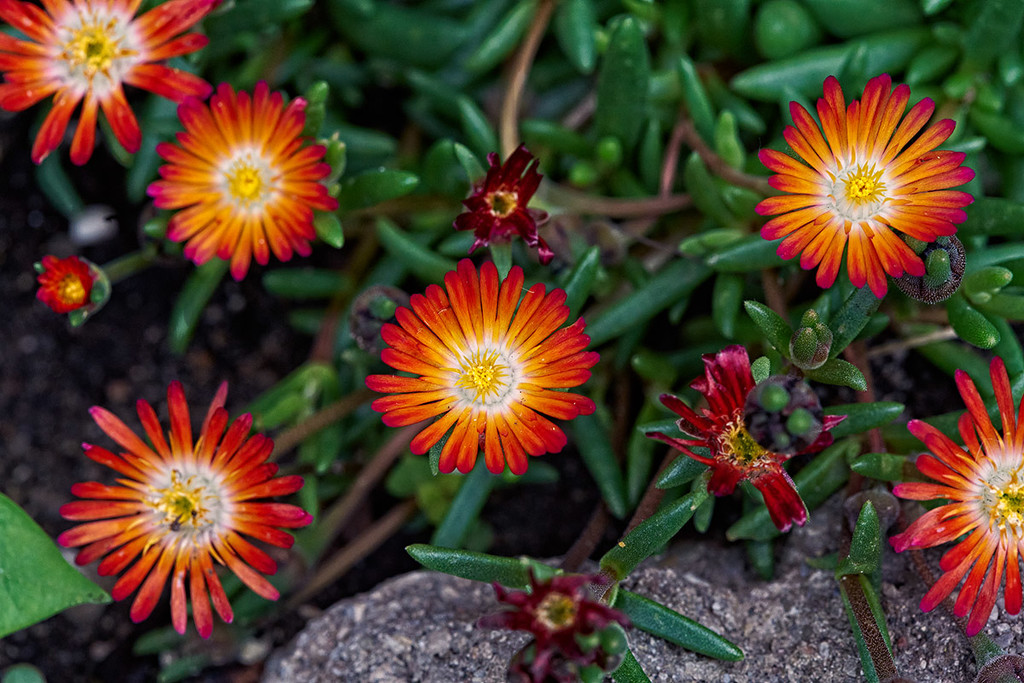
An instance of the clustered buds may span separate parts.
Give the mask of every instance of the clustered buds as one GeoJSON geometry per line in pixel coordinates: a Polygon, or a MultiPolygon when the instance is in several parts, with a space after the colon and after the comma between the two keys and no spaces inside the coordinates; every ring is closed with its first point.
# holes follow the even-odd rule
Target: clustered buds
{"type": "Polygon", "coordinates": [[[966,257],[963,245],[956,236],[938,237],[934,242],[925,244],[917,240],[907,239],[908,244],[917,252],[925,264],[925,274],[919,277],[907,274],[895,279],[896,286],[907,296],[929,304],[937,303],[949,298],[960,286],[966,267],[966,257]]]}
{"type": "Polygon", "coordinates": [[[769,377],[754,387],[747,396],[744,407],[744,423],[752,438],[765,448],[778,453],[792,455],[805,450],[817,441],[824,428],[824,413],[818,397],[807,383],[797,377],[776,375],[769,377]]]}

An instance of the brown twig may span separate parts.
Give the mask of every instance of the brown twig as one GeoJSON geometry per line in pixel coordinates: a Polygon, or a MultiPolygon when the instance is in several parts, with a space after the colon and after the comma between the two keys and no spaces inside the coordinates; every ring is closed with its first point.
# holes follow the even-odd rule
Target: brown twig
{"type": "Polygon", "coordinates": [[[657,510],[665,494],[665,490],[657,487],[657,483],[663,471],[678,457],[686,457],[670,450],[666,455],[658,470],[652,478],[624,532],[623,537],[630,533],[634,528],[654,514],[657,510]]]}
{"type": "Polygon", "coordinates": [[[555,0],[540,0],[525,37],[510,66],[510,73],[501,110],[499,128],[503,158],[508,157],[520,143],[518,120],[522,96],[527,78],[540,43],[554,10],[555,0]]]}
{"type": "Polygon", "coordinates": [[[587,524],[577,539],[567,552],[560,564],[560,568],[567,572],[575,572],[593,552],[602,537],[610,519],[606,506],[602,499],[595,507],[587,524]]]}
{"type": "Polygon", "coordinates": [[[546,199],[573,213],[604,216],[610,218],[637,218],[654,217],[688,208],[693,202],[688,194],[671,195],[663,197],[635,198],[615,198],[593,195],[550,182],[546,186],[546,199]]]}
{"type": "Polygon", "coordinates": [[[374,393],[367,389],[361,389],[351,394],[346,396],[314,413],[297,425],[282,432],[274,438],[275,447],[269,459],[274,460],[284,453],[294,448],[312,435],[348,415],[372,397],[374,393]]]}
{"type": "Polygon", "coordinates": [[[687,143],[700,157],[711,172],[733,185],[750,189],[762,195],[774,194],[775,192],[766,178],[745,173],[732,167],[713,150],[701,137],[690,118],[685,118],[681,120],[681,133],[687,143]]]}

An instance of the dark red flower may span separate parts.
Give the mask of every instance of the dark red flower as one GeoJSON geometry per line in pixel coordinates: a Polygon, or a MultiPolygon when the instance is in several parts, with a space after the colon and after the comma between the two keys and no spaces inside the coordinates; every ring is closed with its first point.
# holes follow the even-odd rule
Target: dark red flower
{"type": "Polygon", "coordinates": [[[455,230],[472,230],[476,237],[470,253],[480,246],[509,241],[513,234],[519,234],[530,248],[537,248],[540,262],[546,265],[553,257],[553,253],[544,240],[538,236],[537,225],[547,219],[547,212],[526,207],[538,187],[542,176],[537,170],[538,162],[524,146],[520,145],[503,164],[499,164],[499,157],[495,152],[488,155],[489,170],[483,180],[475,184],[472,195],[462,202],[467,210],[455,218],[454,224],[455,230]]]}
{"type": "Polygon", "coordinates": [[[821,434],[807,447],[795,453],[783,454],[765,448],[752,437],[744,421],[744,408],[747,396],[755,385],[746,348],[734,344],[713,355],[704,354],[705,375],[694,380],[690,385],[704,396],[708,404],[699,414],[673,395],[665,394],[661,396],[662,403],[680,416],[678,423],[679,429],[697,438],[681,439],[670,437],[660,432],[652,432],[647,435],[667,443],[692,458],[709,466],[712,471],[707,490],[719,496],[731,494],[740,481],[746,479],[762,493],[772,520],[780,531],[787,531],[793,523],[803,525],[807,518],[807,510],[782,462],[797,454],[817,452],[832,443],[834,437],[828,432],[846,416],[824,416],[821,434]],[[708,456],[695,453],[695,448],[708,448],[708,456]]]}
{"type": "Polygon", "coordinates": [[[96,278],[88,263],[76,256],[72,256],[62,259],[47,254],[36,267],[38,272],[37,280],[40,285],[36,297],[57,313],[66,313],[89,306],[93,286],[96,278]]]}
{"type": "Polygon", "coordinates": [[[560,671],[597,664],[601,666],[618,653],[608,653],[596,642],[592,647],[584,648],[580,642],[597,641],[593,636],[615,623],[625,627],[630,625],[628,617],[594,599],[588,586],[607,586],[607,581],[603,577],[592,575],[557,575],[546,581],[538,581],[531,571],[530,576],[531,591],[508,591],[496,582],[494,586],[498,600],[511,608],[502,612],[482,617],[478,622],[479,627],[529,631],[535,638],[531,662],[520,658],[512,662],[512,671],[533,681],[561,680],[560,671]]]}

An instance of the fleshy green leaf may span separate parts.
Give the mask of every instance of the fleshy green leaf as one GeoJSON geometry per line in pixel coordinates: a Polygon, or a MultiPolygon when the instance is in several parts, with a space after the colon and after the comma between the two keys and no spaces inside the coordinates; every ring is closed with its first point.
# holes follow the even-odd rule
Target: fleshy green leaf
{"type": "Polygon", "coordinates": [[[173,353],[182,354],[186,351],[202,312],[229,268],[229,262],[218,258],[213,259],[196,268],[183,285],[171,313],[169,323],[168,343],[173,353]]]}
{"type": "Polygon", "coordinates": [[[597,413],[589,415],[581,415],[573,421],[573,429],[581,457],[594,479],[610,512],[616,517],[621,519],[627,512],[625,484],[621,469],[615,455],[607,429],[597,413]]]}
{"type": "Polygon", "coordinates": [[[472,471],[463,477],[463,481],[447,513],[431,538],[431,544],[438,547],[456,548],[462,544],[471,528],[476,521],[498,477],[489,472],[483,460],[479,459],[472,471]]]}
{"type": "Polygon", "coordinates": [[[889,423],[901,414],[905,407],[902,403],[880,401],[872,403],[860,403],[836,405],[827,407],[824,411],[826,415],[843,415],[847,417],[830,431],[836,440],[862,433],[866,431],[889,423]]]}
{"type": "Polygon", "coordinates": [[[472,580],[486,582],[497,582],[506,587],[516,589],[526,589],[529,585],[528,569],[532,565],[523,559],[501,557],[473,551],[448,549],[426,544],[416,544],[405,547],[411,557],[425,567],[429,569],[472,580]]]}
{"type": "Polygon", "coordinates": [[[620,610],[628,616],[635,627],[694,652],[725,661],[741,661],[744,656],[742,650],[728,640],[704,626],[657,602],[620,588],[617,593],[613,607],[620,610]]]}
{"type": "Polygon", "coordinates": [[[646,40],[640,22],[631,16],[622,16],[615,20],[612,27],[598,77],[596,94],[597,107],[593,117],[598,137],[615,136],[621,141],[625,150],[631,150],[638,140],[642,127],[648,116],[648,83],[650,76],[650,59],[646,40]]]}
{"type": "Polygon", "coordinates": [[[781,353],[788,354],[790,341],[793,334],[792,328],[785,320],[766,305],[754,300],[748,300],[744,302],[744,307],[750,317],[765,335],[767,340],[781,353]]]}

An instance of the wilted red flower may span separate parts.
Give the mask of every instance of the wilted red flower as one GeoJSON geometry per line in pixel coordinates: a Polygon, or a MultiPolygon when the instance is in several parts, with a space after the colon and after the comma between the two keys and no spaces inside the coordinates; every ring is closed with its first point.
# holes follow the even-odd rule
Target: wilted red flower
{"type": "Polygon", "coordinates": [[[146,189],[158,208],[179,210],[169,220],[167,238],[185,243],[184,255],[200,265],[215,256],[231,262],[231,274],[237,281],[245,277],[253,257],[261,266],[267,263],[271,252],[282,261],[290,260],[294,252],[307,257],[311,252],[310,241],[315,239],[314,210],[333,211],[338,205],[321,182],[332,170],[323,160],[326,151],[323,145],[305,145],[303,137],[306,101],[296,97],[285,107],[281,93],[270,93],[267,83],[259,82],[252,96],[244,92],[236,93],[228,83],[221,84],[207,106],[195,97],[181,103],[177,111],[186,131],[177,135],[178,144],[160,143],[155,150],[167,163],[159,168],[161,178],[146,189]]]}
{"type": "Polygon", "coordinates": [[[532,661],[515,663],[516,669],[533,681],[562,680],[554,671],[555,667],[569,661],[579,667],[603,663],[602,659],[613,653],[605,653],[598,643],[588,649],[580,645],[582,641],[614,624],[627,627],[631,624],[624,614],[598,601],[589,588],[607,586],[607,582],[600,575],[557,575],[546,581],[538,581],[531,570],[529,578],[531,587],[529,592],[507,590],[498,583],[493,584],[498,600],[509,607],[504,611],[478,619],[478,627],[528,631],[534,636],[536,649],[532,661]]]}
{"type": "Polygon", "coordinates": [[[901,233],[926,243],[956,233],[956,225],[967,219],[963,208],[974,200],[969,193],[948,189],[972,180],[975,171],[961,166],[966,154],[934,149],[951,135],[956,122],[945,118],[918,135],[936,109],[933,100],[925,98],[903,116],[911,92],[906,84],[893,89],[889,75],[881,75],[868,81],[862,98],[846,106],[839,82],[831,76],[824,82],[824,96],[816,105],[822,128],[799,103],[789,104],[795,126],[787,126],[783,136],[800,159],[766,148],[758,157],[774,173],[770,185],[788,194],[767,198],[757,205],[758,214],[777,216],[764,225],[760,234],[768,240],[784,237],[777,254],[786,260],[800,254],[800,266],[805,269],[817,268],[817,284],[829,288],[835,280],[848,241],[847,264],[851,282],[858,287],[868,284],[875,295],[882,298],[887,290],[886,274],[924,276],[924,261],[896,234],[901,233]]]}
{"type": "Polygon", "coordinates": [[[519,234],[530,248],[537,248],[540,262],[547,265],[554,256],[546,242],[538,234],[538,224],[547,219],[547,212],[526,207],[538,187],[542,177],[537,170],[538,161],[532,156],[525,146],[521,145],[508,157],[504,164],[500,164],[498,154],[491,152],[487,158],[490,167],[484,179],[476,184],[471,195],[462,202],[468,210],[456,217],[454,224],[455,230],[473,230],[476,238],[470,249],[470,253],[480,246],[509,241],[513,234],[519,234]]]}
{"type": "Polygon", "coordinates": [[[507,461],[510,471],[519,475],[527,471],[527,454],[559,453],[566,443],[565,433],[543,415],[565,420],[592,413],[596,406],[588,397],[558,390],[578,386],[590,378],[590,369],[599,359],[598,353],[585,350],[589,341],[582,318],[567,327],[561,327],[569,315],[565,291],[556,289],[547,294],[543,284],[531,286],[520,302],[524,281],[522,269],[516,265],[500,284],[494,263],[485,262],[479,273],[468,258],[445,276],[445,289],[431,284],[423,295],[414,293],[408,306],[396,310],[397,325],[385,324],[381,336],[387,345],[381,359],[396,370],[412,373],[417,376],[369,375],[365,383],[371,390],[394,394],[376,399],[372,405],[388,426],[404,426],[439,417],[412,440],[411,451],[422,455],[452,430],[440,454],[439,470],[470,472],[482,448],[490,472],[501,473],[507,461]]]}
{"type": "Polygon", "coordinates": [[[889,539],[896,551],[956,543],[939,561],[944,573],[921,600],[921,610],[931,611],[963,581],[955,602],[954,614],[962,618],[970,612],[965,632],[970,636],[979,632],[989,620],[1005,572],[1004,605],[1008,614],[1019,614],[1022,604],[1020,565],[1021,544],[1024,539],[1024,429],[1020,423],[1024,413],[1024,399],[1015,411],[1009,377],[1002,359],[997,357],[991,361],[990,373],[1002,427],[1002,435],[995,429],[975,384],[963,370],[957,370],[954,378],[967,408],[958,425],[965,447],[959,446],[933,426],[918,420],[908,422],[908,429],[930,449],[915,460],[920,473],[932,481],[897,483],[893,494],[906,499],[949,501],[924,513],[903,532],[889,539]]]}
{"type": "Polygon", "coordinates": [[[75,255],[61,259],[51,255],[45,255],[37,266],[39,287],[36,297],[57,313],[67,313],[88,306],[96,276],[89,264],[75,255]]]}
{"type": "Polygon", "coordinates": [[[284,549],[293,546],[293,537],[280,529],[307,526],[313,517],[295,505],[254,501],[263,498],[294,493],[304,485],[300,476],[275,477],[277,465],[266,462],[274,443],[259,433],[248,438],[252,423],[252,415],[244,414],[228,426],[228,414],[224,407],[228,384],[221,385],[207,413],[198,441],[193,442],[189,411],[181,385],[174,381],[167,390],[171,429],[166,439],[156,414],[148,402],[140,400],[136,405],[148,444],[108,410],[96,406],[89,411],[99,427],[124,449],[119,456],[99,446],[83,444],[87,457],[120,473],[119,486],[90,482],[73,485],[71,493],[84,499],[63,505],[59,513],[68,520],[85,522],[61,534],[57,541],[65,547],[83,546],[75,560],[81,566],[105,556],[98,569],[100,575],[113,575],[126,570],[113,587],[112,596],[119,601],[139,589],[130,611],[133,622],[140,622],[151,614],[169,577],[171,581],[171,610],[174,629],[184,634],[187,618],[185,586],[188,581],[194,621],[201,638],[210,637],[213,621],[209,602],[225,622],[231,622],[234,614],[212,564],[225,564],[243,583],[265,599],[276,600],[280,594],[262,574],[275,574],[277,567],[271,557],[245,539],[243,534],[284,549]]]}
{"type": "Polygon", "coordinates": [[[817,452],[832,443],[834,437],[828,432],[846,416],[825,416],[822,423],[822,431],[811,445],[795,453],[784,454],[772,451],[758,443],[751,435],[744,421],[744,407],[748,395],[755,385],[746,348],[733,344],[714,355],[704,354],[705,375],[694,380],[690,386],[704,396],[708,404],[699,414],[673,395],[664,394],[660,397],[663,404],[679,415],[678,427],[695,439],[681,439],[670,437],[660,432],[649,432],[648,436],[661,440],[711,468],[708,490],[718,496],[731,494],[740,480],[747,480],[762,493],[772,521],[780,531],[787,531],[793,523],[803,525],[807,518],[807,510],[782,462],[798,454],[817,452]],[[708,448],[709,456],[700,455],[693,448],[708,448]]]}
{"type": "Polygon", "coordinates": [[[43,6],[17,0],[0,0],[0,17],[28,39],[20,39],[0,31],[0,68],[4,81],[0,86],[0,107],[9,111],[21,111],[53,94],[53,105],[38,133],[30,155],[37,164],[59,146],[78,102],[85,100],[70,149],[71,162],[80,165],[89,160],[94,147],[98,109],[102,109],[118,141],[129,153],[138,151],[142,134],[122,88],[123,84],[141,88],[178,102],[189,96],[207,97],[212,87],[196,75],[155,63],[194,52],[207,44],[207,37],[197,34],[179,35],[199,22],[221,0],[171,0],[136,18],[141,0],[43,0],[43,6]]]}

